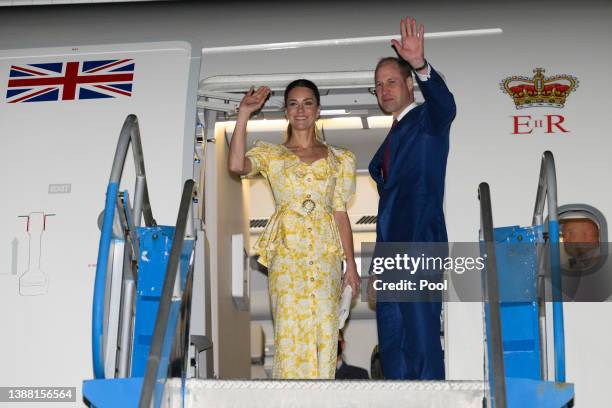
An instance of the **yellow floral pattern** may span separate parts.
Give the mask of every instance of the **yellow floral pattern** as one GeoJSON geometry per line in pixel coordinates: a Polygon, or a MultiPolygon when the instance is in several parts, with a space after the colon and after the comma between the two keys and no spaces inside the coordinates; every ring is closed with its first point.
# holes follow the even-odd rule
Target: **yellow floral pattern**
{"type": "Polygon", "coordinates": [[[355,192],[355,157],[350,151],[328,145],[328,156],[309,165],[283,145],[277,145],[258,141],[246,154],[253,167],[248,176],[260,173],[269,181],[277,208],[254,246],[261,264],[268,267],[269,287],[274,324],[275,345],[273,378],[292,379],[333,379],[336,370],[338,325],[337,308],[340,295],[341,279],[341,262],[344,257],[340,237],[333,215],[333,211],[346,211],[346,203],[355,192]]]}

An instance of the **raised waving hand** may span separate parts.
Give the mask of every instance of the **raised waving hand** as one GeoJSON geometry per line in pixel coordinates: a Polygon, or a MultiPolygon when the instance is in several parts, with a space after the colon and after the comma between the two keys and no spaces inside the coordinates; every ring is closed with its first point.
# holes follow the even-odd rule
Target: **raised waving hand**
{"type": "Polygon", "coordinates": [[[399,56],[409,63],[414,69],[420,69],[425,68],[426,63],[424,55],[424,27],[421,23],[419,26],[414,18],[407,17],[401,20],[400,25],[401,40],[400,41],[393,39],[391,40],[392,44],[399,56]]]}
{"type": "Polygon", "coordinates": [[[247,92],[241,101],[239,105],[239,114],[246,114],[251,115],[262,107],[270,94],[270,88],[266,86],[262,86],[255,90],[253,86],[247,92]]]}
{"type": "Polygon", "coordinates": [[[262,86],[256,90],[252,86],[246,93],[239,104],[238,111],[238,115],[231,140],[229,152],[228,167],[231,172],[238,175],[244,175],[250,173],[252,166],[250,160],[245,157],[246,149],[246,131],[248,121],[252,114],[261,109],[270,94],[270,88],[266,86],[262,86]]]}

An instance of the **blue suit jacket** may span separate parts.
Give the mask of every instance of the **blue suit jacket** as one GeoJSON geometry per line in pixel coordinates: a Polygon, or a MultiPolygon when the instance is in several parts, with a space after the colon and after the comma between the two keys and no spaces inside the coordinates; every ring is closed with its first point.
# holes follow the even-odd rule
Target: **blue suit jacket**
{"type": "Polygon", "coordinates": [[[444,242],[448,241],[443,210],[444,185],[447,159],[449,147],[449,131],[456,112],[454,98],[437,72],[431,67],[428,81],[417,81],[426,102],[410,110],[392,130],[375,154],[369,166],[370,175],[376,181],[379,194],[379,201],[377,223],[377,242],[444,242]],[[391,137],[389,173],[388,180],[383,181],[381,170],[385,144],[391,137]]]}

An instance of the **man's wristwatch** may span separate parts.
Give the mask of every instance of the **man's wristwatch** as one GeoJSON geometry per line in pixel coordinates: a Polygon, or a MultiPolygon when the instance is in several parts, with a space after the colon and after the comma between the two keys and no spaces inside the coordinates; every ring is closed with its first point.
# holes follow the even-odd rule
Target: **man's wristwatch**
{"type": "Polygon", "coordinates": [[[424,64],[422,66],[413,68],[414,72],[419,71],[427,67],[428,65],[428,63],[426,59],[424,59],[424,64]]]}

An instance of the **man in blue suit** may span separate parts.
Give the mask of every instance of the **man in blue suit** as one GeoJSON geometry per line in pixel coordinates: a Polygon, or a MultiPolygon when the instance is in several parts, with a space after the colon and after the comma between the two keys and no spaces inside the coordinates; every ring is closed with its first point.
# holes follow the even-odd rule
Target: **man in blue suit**
{"type": "MultiPolygon", "coordinates": [[[[437,72],[429,65],[424,56],[424,27],[408,16],[401,23],[401,41],[392,40],[392,44],[400,58],[384,58],[378,63],[375,73],[375,86],[377,99],[382,110],[393,115],[394,123],[387,137],[374,156],[369,166],[371,177],[376,181],[379,194],[377,225],[377,242],[448,242],[443,208],[444,185],[449,143],[449,131],[456,112],[454,98],[437,72]],[[420,105],[414,104],[413,79],[411,70],[415,72],[416,80],[426,102],[420,105]]],[[[379,346],[383,371],[387,379],[436,380],[444,379],[444,362],[440,339],[440,323],[441,305],[440,301],[426,302],[379,302],[376,306],[379,346]]]]}

